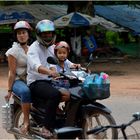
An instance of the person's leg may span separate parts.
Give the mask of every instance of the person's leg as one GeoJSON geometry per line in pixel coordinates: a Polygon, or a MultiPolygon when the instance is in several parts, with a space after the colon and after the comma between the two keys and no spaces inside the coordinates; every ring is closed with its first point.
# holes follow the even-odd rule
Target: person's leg
{"type": "Polygon", "coordinates": [[[51,128],[53,129],[55,125],[56,114],[56,110],[61,99],[61,93],[56,89],[52,87],[48,81],[38,80],[40,81],[37,81],[31,84],[30,87],[31,91],[33,94],[32,93],[33,98],[36,97],[42,99],[43,101],[46,100],[46,113],[45,124],[44,124],[46,128],[50,130],[51,128]]]}
{"type": "Polygon", "coordinates": [[[30,107],[30,103],[24,103],[20,106],[22,106],[22,111],[24,115],[24,124],[22,128],[21,127],[21,132],[24,133],[26,133],[28,131],[29,127],[29,123],[30,123],[29,119],[30,107]]]}
{"type": "Polygon", "coordinates": [[[13,85],[13,90],[14,94],[21,98],[21,106],[24,118],[23,123],[23,127],[21,128],[21,132],[24,133],[26,133],[28,131],[29,125],[29,114],[30,110],[31,96],[30,90],[26,84],[22,81],[18,80],[16,80],[13,85]]]}
{"type": "Polygon", "coordinates": [[[61,93],[62,97],[61,98],[61,102],[65,102],[70,100],[70,93],[67,89],[63,88],[60,88],[59,90],[61,93]]]}

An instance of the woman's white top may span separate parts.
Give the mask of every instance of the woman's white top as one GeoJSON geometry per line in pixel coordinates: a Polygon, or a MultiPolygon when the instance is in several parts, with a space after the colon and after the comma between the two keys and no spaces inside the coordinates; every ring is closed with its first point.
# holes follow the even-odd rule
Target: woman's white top
{"type": "Polygon", "coordinates": [[[48,75],[42,74],[38,72],[38,68],[41,66],[43,66],[47,68],[49,68],[49,64],[50,65],[47,61],[47,58],[50,56],[54,57],[54,49],[55,45],[49,46],[51,47],[46,48],[40,44],[38,43],[40,42],[36,41],[34,42],[33,42],[31,46],[29,48],[27,55],[27,84],[29,85],[33,82],[37,80],[43,80],[48,79],[48,75]]]}
{"type": "Polygon", "coordinates": [[[22,76],[23,77],[27,75],[27,56],[24,50],[20,45],[19,43],[15,42],[13,42],[13,44],[11,48],[7,50],[6,54],[7,58],[9,55],[13,55],[11,56],[15,57],[16,61],[16,80],[21,78],[18,77],[22,76]]]}

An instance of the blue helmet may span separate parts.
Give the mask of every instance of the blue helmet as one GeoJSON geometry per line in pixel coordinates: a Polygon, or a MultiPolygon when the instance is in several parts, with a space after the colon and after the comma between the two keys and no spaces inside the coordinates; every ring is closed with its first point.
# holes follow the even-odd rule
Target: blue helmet
{"type": "Polygon", "coordinates": [[[38,42],[44,46],[47,47],[50,45],[52,45],[55,41],[56,37],[55,32],[55,27],[53,22],[49,20],[45,19],[40,21],[39,21],[36,26],[36,34],[38,42]],[[53,34],[52,38],[48,40],[46,39],[48,38],[44,39],[42,38],[41,35],[42,32],[52,32],[53,34]]]}
{"type": "Polygon", "coordinates": [[[45,19],[46,20],[42,20],[37,23],[36,28],[36,33],[38,34],[44,32],[51,31],[55,31],[55,27],[53,22],[49,20],[45,19]]]}

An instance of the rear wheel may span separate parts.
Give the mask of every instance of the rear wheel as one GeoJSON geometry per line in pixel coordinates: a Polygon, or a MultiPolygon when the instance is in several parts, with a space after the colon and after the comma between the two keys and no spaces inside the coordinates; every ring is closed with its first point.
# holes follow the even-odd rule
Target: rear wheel
{"type": "Polygon", "coordinates": [[[117,129],[108,129],[107,131],[99,133],[98,135],[90,134],[92,135],[87,135],[86,132],[91,129],[98,126],[103,125],[103,126],[105,125],[109,125],[116,124],[114,118],[111,116],[112,115],[104,112],[99,111],[97,112],[93,112],[89,114],[86,115],[85,120],[83,125],[84,131],[84,139],[117,139],[118,137],[118,133],[117,129]]]}

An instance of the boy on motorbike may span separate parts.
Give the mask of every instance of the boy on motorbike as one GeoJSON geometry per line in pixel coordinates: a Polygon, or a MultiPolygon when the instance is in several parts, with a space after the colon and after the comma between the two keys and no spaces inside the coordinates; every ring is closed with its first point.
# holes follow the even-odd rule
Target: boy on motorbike
{"type": "MultiPolygon", "coordinates": [[[[68,60],[68,56],[70,51],[70,48],[67,42],[63,41],[59,41],[61,42],[57,43],[54,49],[54,52],[56,57],[58,61],[58,64],[56,65],[52,65],[51,63],[50,68],[53,71],[55,71],[59,73],[61,72],[65,72],[70,71],[70,68],[77,68],[81,66],[80,64],[76,64],[71,62],[71,61],[68,60]]],[[[62,96],[62,101],[68,101],[70,98],[70,94],[67,89],[63,88],[60,88],[60,89],[62,96]]],[[[65,87],[65,82],[63,82],[63,86],[65,87]]],[[[68,84],[67,81],[66,84],[68,84]]]]}

